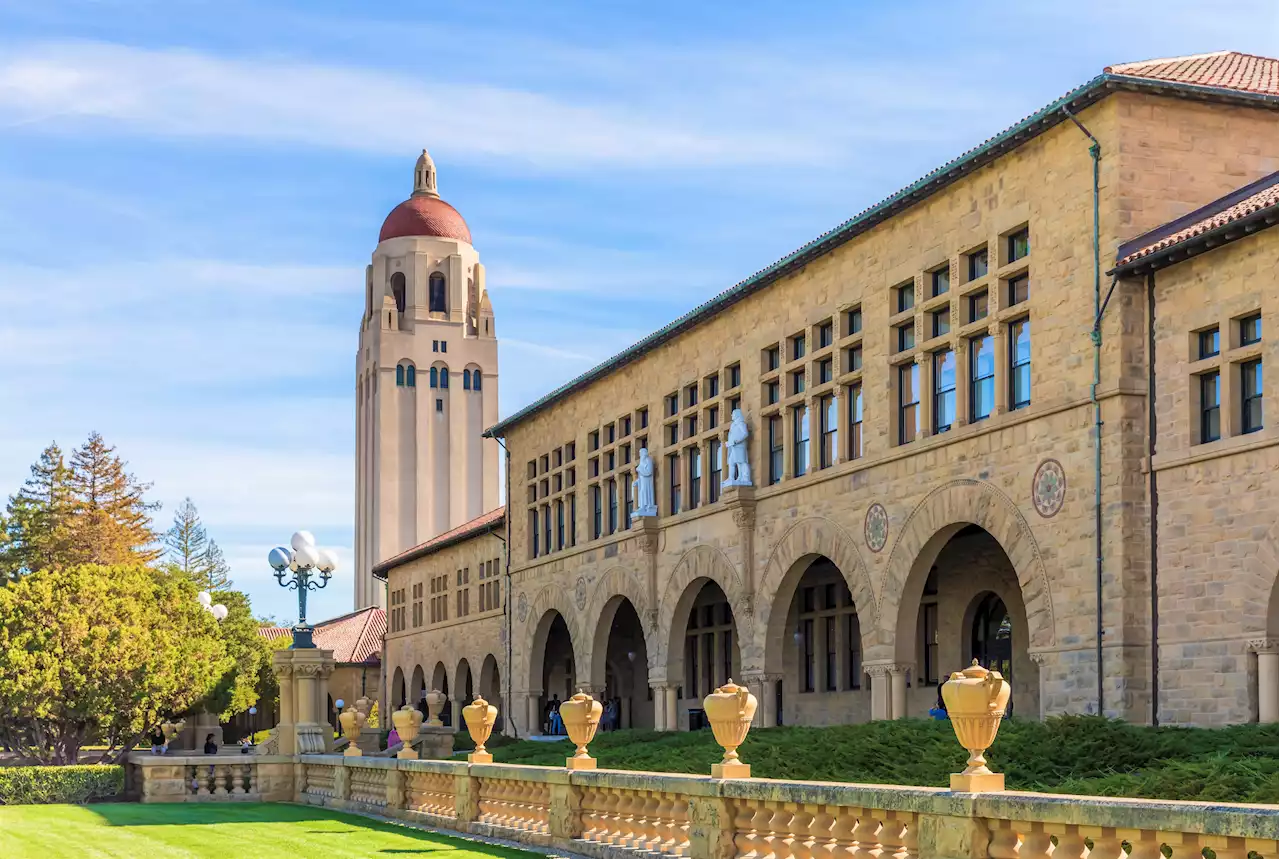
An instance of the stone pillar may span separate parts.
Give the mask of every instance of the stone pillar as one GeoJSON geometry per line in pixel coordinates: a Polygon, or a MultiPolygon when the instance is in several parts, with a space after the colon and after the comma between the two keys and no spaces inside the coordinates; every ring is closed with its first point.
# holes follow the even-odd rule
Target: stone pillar
{"type": "Polygon", "coordinates": [[[666,685],[650,685],[653,692],[654,726],[654,731],[664,731],[669,730],[666,724],[666,685]]]}
{"type": "Polygon", "coordinates": [[[775,727],[778,723],[776,688],[776,683],[781,680],[781,675],[762,672],[748,672],[743,674],[743,682],[757,698],[758,705],[752,727],[775,727]]]}
{"type": "Polygon", "coordinates": [[[327,680],[334,667],[332,651],[309,648],[274,651],[272,656],[273,672],[279,681],[281,705],[281,719],[277,728],[278,754],[285,755],[323,752],[332,748],[332,732],[324,718],[323,707],[317,706],[317,699],[327,696],[327,680]]]}
{"type": "Polygon", "coordinates": [[[907,714],[907,678],[908,666],[902,665],[892,665],[889,670],[890,675],[891,707],[890,718],[896,719],[905,718],[907,714]]]}
{"type": "Polygon", "coordinates": [[[462,710],[470,703],[462,698],[456,698],[452,700],[452,711],[451,728],[453,733],[457,733],[465,731],[464,721],[462,715],[462,710]]]}
{"type": "Polygon", "coordinates": [[[889,683],[889,666],[884,664],[864,664],[864,672],[871,678],[871,720],[879,720],[892,718],[889,683]]]}
{"type": "MultiPolygon", "coordinates": [[[[738,533],[738,544],[740,545],[743,588],[743,595],[748,605],[753,604],[755,583],[754,558],[754,535],[756,519],[756,503],[753,486],[734,485],[723,489],[721,500],[726,509],[730,510],[738,533]]],[[[811,438],[819,437],[820,433],[811,432],[811,438]]]]}
{"type": "Polygon", "coordinates": [[[1259,639],[1249,642],[1249,648],[1257,653],[1258,683],[1258,719],[1260,723],[1268,724],[1280,721],[1280,703],[1277,699],[1280,694],[1280,659],[1278,661],[1277,642],[1269,639],[1259,639]]]}
{"type": "Polygon", "coordinates": [[[527,736],[541,735],[542,731],[542,717],[539,705],[540,691],[531,690],[525,695],[526,704],[527,736]]]}
{"type": "Polygon", "coordinates": [[[673,731],[679,730],[677,688],[669,685],[665,690],[664,696],[666,700],[666,730],[673,731]]]}

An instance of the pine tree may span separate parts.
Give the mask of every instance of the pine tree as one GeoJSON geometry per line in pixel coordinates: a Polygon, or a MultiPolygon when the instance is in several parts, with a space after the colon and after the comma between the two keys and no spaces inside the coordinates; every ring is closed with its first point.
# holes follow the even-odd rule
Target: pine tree
{"type": "Polygon", "coordinates": [[[68,482],[75,505],[74,524],[72,530],[72,553],[78,563],[121,564],[153,561],[162,554],[151,526],[150,512],[158,508],[160,504],[145,501],[144,494],[151,486],[139,481],[125,470],[126,463],[115,454],[115,448],[106,444],[99,433],[95,432],[72,454],[68,482]]]}
{"type": "Polygon", "coordinates": [[[59,568],[66,565],[74,507],[68,484],[68,472],[62,452],[56,443],[51,443],[42,453],[38,462],[31,466],[31,476],[17,493],[10,497],[4,516],[0,518],[0,579],[16,580],[20,576],[45,568],[59,568]]]}
{"type": "Polygon", "coordinates": [[[196,507],[189,497],[175,511],[173,524],[163,537],[168,562],[195,582],[200,589],[211,592],[231,589],[229,570],[222,552],[215,542],[209,539],[196,507]]]}

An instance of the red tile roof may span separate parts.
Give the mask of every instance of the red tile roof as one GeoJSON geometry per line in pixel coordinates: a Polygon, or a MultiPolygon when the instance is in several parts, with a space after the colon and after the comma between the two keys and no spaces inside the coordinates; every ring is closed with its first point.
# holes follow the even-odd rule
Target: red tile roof
{"type": "MultiPolygon", "coordinates": [[[[1280,174],[1271,174],[1184,216],[1123,244],[1118,251],[1117,268],[1131,267],[1135,263],[1188,242],[1207,233],[1235,224],[1267,209],[1276,210],[1280,199],[1280,174]]],[[[1275,223],[1274,212],[1270,223],[1275,223]]]]}
{"type": "MultiPolygon", "coordinates": [[[[335,661],[339,663],[380,663],[382,641],[386,630],[385,610],[375,607],[370,607],[315,624],[313,639],[316,647],[333,651],[335,661]]],[[[263,627],[258,630],[261,637],[272,640],[292,635],[291,629],[286,627],[263,627]]]]}
{"type": "Polygon", "coordinates": [[[1211,53],[1120,64],[1106,67],[1103,72],[1110,74],[1273,95],[1278,95],[1278,60],[1232,51],[1220,51],[1211,53]]]}
{"type": "Polygon", "coordinates": [[[499,507],[444,533],[375,565],[373,571],[375,576],[385,577],[387,571],[402,564],[431,554],[449,545],[479,534],[496,529],[504,520],[505,507],[499,507]]]}

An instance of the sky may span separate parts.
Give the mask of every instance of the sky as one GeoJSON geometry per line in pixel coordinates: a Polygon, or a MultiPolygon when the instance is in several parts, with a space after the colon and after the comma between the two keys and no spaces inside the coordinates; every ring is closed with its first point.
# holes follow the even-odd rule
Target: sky
{"type": "Polygon", "coordinates": [[[306,527],[344,562],[330,588],[311,597],[312,620],[351,610],[355,353],[366,266],[384,215],[411,192],[414,160],[425,146],[436,160],[441,195],[463,213],[485,266],[499,333],[501,414],[512,412],[1092,77],[1108,64],[1227,49],[1278,56],[1275,0],[1124,2],[735,2],[611,4],[592,2],[241,2],[0,0],[0,497],[16,491],[50,440],[69,450],[98,430],[151,488],[163,529],[184,497],[191,497],[258,612],[289,622],[296,616],[295,595],[278,588],[265,561],[268,550],[306,527]]]}

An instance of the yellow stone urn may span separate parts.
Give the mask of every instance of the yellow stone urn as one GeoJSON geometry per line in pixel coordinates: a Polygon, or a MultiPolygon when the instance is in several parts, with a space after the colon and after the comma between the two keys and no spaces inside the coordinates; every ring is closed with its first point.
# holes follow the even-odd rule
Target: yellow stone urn
{"type": "Polygon", "coordinates": [[[725,684],[704,698],[704,711],[713,731],[716,740],[726,751],[721,763],[712,766],[712,778],[750,778],[750,766],[741,762],[736,749],[745,741],[758,705],[757,699],[746,687],[735,685],[731,679],[725,684]]]}
{"type": "Polygon", "coordinates": [[[943,686],[941,691],[947,714],[961,746],[970,752],[966,769],[961,773],[951,775],[950,783],[952,791],[965,792],[1004,791],[1004,775],[991,772],[987,765],[983,754],[994,742],[1011,693],[1009,685],[999,673],[982,667],[975,658],[970,667],[961,672],[953,672],[943,686]]]}
{"type": "Polygon", "coordinates": [[[496,706],[489,704],[482,696],[477,696],[472,704],[462,708],[462,714],[468,731],[475,745],[475,750],[467,756],[470,763],[492,763],[492,756],[485,748],[485,744],[491,735],[498,711],[496,706]]]}
{"type": "Polygon", "coordinates": [[[425,725],[432,727],[442,727],[443,724],[441,720],[440,715],[447,700],[447,696],[438,690],[434,689],[424,695],[427,703],[429,717],[425,725]]]}
{"type": "Polygon", "coordinates": [[[588,694],[580,690],[576,695],[561,703],[559,711],[568,736],[577,747],[575,755],[566,759],[566,768],[573,770],[590,770],[596,768],[597,761],[589,755],[586,748],[595,736],[603,709],[602,705],[588,694]]]}
{"type": "Polygon", "coordinates": [[[344,752],[344,756],[362,756],[362,750],[358,747],[357,742],[367,720],[366,714],[362,713],[353,705],[348,705],[344,711],[338,717],[343,735],[348,741],[348,745],[344,752]]]}
{"type": "Polygon", "coordinates": [[[410,704],[406,704],[399,709],[392,712],[392,722],[405,747],[395,756],[399,759],[413,760],[418,758],[418,753],[409,745],[417,737],[422,723],[422,714],[418,709],[410,704]]]}

